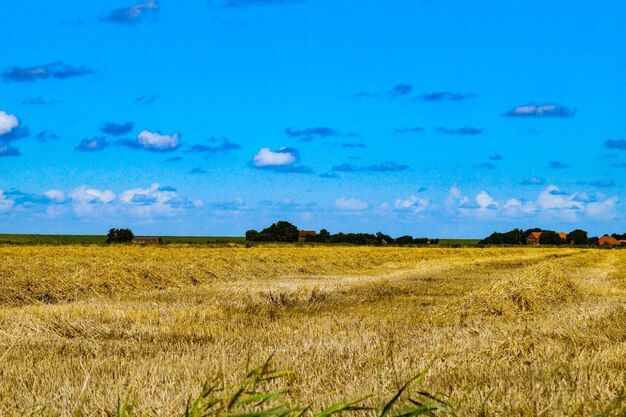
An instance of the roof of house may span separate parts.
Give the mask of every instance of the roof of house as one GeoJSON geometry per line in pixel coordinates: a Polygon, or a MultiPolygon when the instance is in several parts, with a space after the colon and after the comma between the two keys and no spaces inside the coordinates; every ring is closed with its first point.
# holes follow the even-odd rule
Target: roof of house
{"type": "Polygon", "coordinates": [[[567,238],[567,234],[563,232],[558,232],[558,235],[564,240],[568,239],[567,238]]]}
{"type": "Polygon", "coordinates": [[[537,239],[539,239],[542,233],[543,232],[531,232],[531,235],[530,233],[529,237],[533,237],[537,239]]]}
{"type": "Polygon", "coordinates": [[[622,241],[619,241],[613,237],[609,235],[604,235],[599,239],[599,243],[602,244],[606,243],[616,245],[620,243],[622,243],[622,241]]]}
{"type": "Polygon", "coordinates": [[[299,235],[301,236],[316,235],[316,231],[299,230],[299,235]]]}

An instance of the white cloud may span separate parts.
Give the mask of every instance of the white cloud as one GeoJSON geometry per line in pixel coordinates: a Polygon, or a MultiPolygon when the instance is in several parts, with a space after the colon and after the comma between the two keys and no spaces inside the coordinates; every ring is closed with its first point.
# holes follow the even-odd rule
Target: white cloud
{"type": "Polygon", "coordinates": [[[445,202],[445,206],[450,210],[455,210],[462,206],[466,206],[469,202],[469,198],[463,195],[460,189],[456,186],[452,186],[448,192],[448,196],[445,202]]]}
{"type": "Polygon", "coordinates": [[[531,202],[523,202],[516,198],[512,198],[505,202],[503,206],[503,214],[507,217],[517,218],[524,215],[528,215],[536,212],[536,207],[535,203],[531,202]]]}
{"type": "Polygon", "coordinates": [[[177,149],[180,143],[180,134],[177,132],[172,135],[161,134],[158,132],[153,132],[145,130],[140,132],[137,138],[138,144],[142,148],[151,150],[164,151],[173,150],[177,149]]]}
{"type": "Polygon", "coordinates": [[[157,183],[153,183],[149,189],[137,188],[125,191],[119,197],[119,201],[130,214],[137,217],[169,217],[174,216],[183,209],[190,208],[200,208],[204,204],[199,200],[192,201],[179,195],[174,188],[162,187],[157,183]]]}
{"type": "Polygon", "coordinates": [[[554,185],[549,185],[539,193],[534,201],[517,198],[510,198],[502,202],[496,200],[486,191],[479,192],[474,199],[475,203],[471,202],[456,186],[451,188],[446,199],[446,204],[449,216],[469,217],[481,220],[495,220],[501,218],[515,219],[524,218],[540,222],[551,220],[574,222],[580,221],[582,217],[600,220],[609,220],[615,218],[617,214],[616,205],[618,201],[617,197],[609,198],[602,194],[585,192],[575,193],[566,193],[554,185]]]}
{"type": "Polygon", "coordinates": [[[483,209],[494,209],[498,207],[498,205],[496,201],[485,191],[481,191],[476,197],[475,200],[478,205],[483,209]]]}
{"type": "Polygon", "coordinates": [[[9,211],[14,207],[15,201],[11,199],[5,195],[3,190],[0,190],[0,213],[5,213],[9,211]]]}
{"type": "Polygon", "coordinates": [[[114,212],[114,208],[110,203],[114,201],[116,196],[111,190],[101,190],[89,188],[84,185],[75,189],[70,193],[70,197],[72,200],[74,213],[81,217],[96,217],[114,212]]]}
{"type": "Polygon", "coordinates": [[[616,209],[616,205],[618,201],[618,197],[613,197],[601,202],[593,202],[588,204],[586,208],[586,215],[593,219],[606,221],[607,220],[611,220],[615,218],[617,213],[616,209]]]}
{"type": "Polygon", "coordinates": [[[585,205],[576,201],[577,193],[570,194],[564,193],[557,187],[553,185],[549,185],[538,195],[537,202],[538,206],[543,210],[579,210],[585,205]]]}
{"type": "Polygon", "coordinates": [[[263,148],[254,156],[253,161],[254,165],[258,167],[281,166],[288,165],[294,163],[297,159],[295,155],[287,150],[287,148],[281,148],[276,152],[268,148],[263,148]]]}
{"type": "Polygon", "coordinates": [[[82,186],[73,190],[70,194],[70,196],[74,202],[85,203],[102,203],[106,204],[111,202],[117,197],[112,191],[108,190],[101,190],[88,188],[87,186],[82,186]]]}
{"type": "Polygon", "coordinates": [[[340,198],[335,201],[335,207],[341,210],[352,211],[361,211],[366,210],[369,206],[367,202],[352,198],[340,198]]]}
{"type": "Polygon", "coordinates": [[[409,210],[409,209],[415,213],[420,213],[426,210],[430,205],[429,199],[423,198],[419,198],[412,194],[409,198],[405,199],[396,198],[394,205],[396,209],[403,210],[409,210]]]}
{"type": "Polygon", "coordinates": [[[0,111],[0,136],[1,136],[10,132],[15,128],[19,126],[19,120],[15,116],[4,111],[0,111]]]}
{"type": "Polygon", "coordinates": [[[53,201],[57,203],[61,203],[65,201],[65,194],[63,191],[59,190],[51,190],[44,192],[44,196],[53,201]]]}

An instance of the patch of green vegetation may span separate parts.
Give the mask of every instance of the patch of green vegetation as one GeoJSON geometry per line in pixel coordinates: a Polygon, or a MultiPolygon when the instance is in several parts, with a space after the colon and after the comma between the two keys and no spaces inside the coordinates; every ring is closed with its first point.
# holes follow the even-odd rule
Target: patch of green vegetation
{"type": "Polygon", "coordinates": [[[0,234],[0,244],[47,244],[52,245],[75,244],[104,244],[106,240],[106,236],[102,235],[51,235],[29,234],[0,234]]]}
{"type": "MultiPolygon", "coordinates": [[[[51,235],[29,234],[0,234],[0,244],[39,245],[58,245],[81,244],[91,245],[100,244],[105,244],[107,237],[104,235],[51,235]]],[[[220,245],[227,244],[245,244],[245,237],[213,237],[193,236],[189,237],[179,236],[162,236],[163,244],[216,244],[220,245]]]]}
{"type": "Polygon", "coordinates": [[[481,241],[478,239],[439,239],[439,246],[453,245],[468,246],[476,246],[481,241]]]}
{"type": "Polygon", "coordinates": [[[186,236],[163,236],[162,239],[164,244],[227,244],[231,243],[238,244],[245,244],[245,237],[214,237],[192,236],[184,237],[186,236]]]}

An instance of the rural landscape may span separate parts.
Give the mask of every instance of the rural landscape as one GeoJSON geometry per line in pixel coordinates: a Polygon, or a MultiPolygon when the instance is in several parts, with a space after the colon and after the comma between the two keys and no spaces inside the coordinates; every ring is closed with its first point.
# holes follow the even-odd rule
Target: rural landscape
{"type": "Polygon", "coordinates": [[[0,0],[0,229],[0,417],[626,417],[626,61],[625,0],[527,0],[523,2],[443,0],[18,0],[0,0]]]}

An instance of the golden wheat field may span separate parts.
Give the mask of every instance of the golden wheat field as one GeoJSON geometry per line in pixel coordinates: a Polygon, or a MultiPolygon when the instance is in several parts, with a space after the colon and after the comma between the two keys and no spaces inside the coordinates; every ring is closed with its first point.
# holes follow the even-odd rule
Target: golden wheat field
{"type": "Polygon", "coordinates": [[[35,415],[50,416],[107,415],[130,390],[135,394],[137,410],[150,416],[180,416],[188,400],[199,392],[203,383],[220,371],[234,378],[251,363],[262,363],[272,355],[276,367],[295,371],[289,394],[301,403],[317,405],[374,395],[370,401],[393,396],[401,384],[423,370],[427,371],[421,387],[448,399],[462,416],[589,416],[611,408],[626,382],[626,251],[559,248],[494,248],[480,249],[316,247],[277,246],[206,248],[199,247],[1,246],[0,251],[0,416],[35,415]]]}

